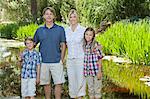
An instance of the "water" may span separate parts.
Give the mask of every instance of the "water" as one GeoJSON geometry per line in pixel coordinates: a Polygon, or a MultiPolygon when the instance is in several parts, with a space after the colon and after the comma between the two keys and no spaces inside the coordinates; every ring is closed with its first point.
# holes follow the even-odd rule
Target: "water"
{"type": "MultiPolygon", "coordinates": [[[[1,45],[3,41],[3,45],[0,46],[0,81],[0,99],[21,99],[20,96],[20,69],[19,65],[17,61],[17,58],[19,53],[22,48],[21,49],[18,47],[18,43],[17,43],[14,41],[10,41],[4,40],[4,41],[0,39],[1,45]],[[12,45],[14,44],[12,42],[16,43],[14,45],[13,47],[12,45]],[[10,45],[12,46],[10,47],[9,45],[10,45]]],[[[103,78],[103,84],[102,95],[102,99],[139,99],[139,96],[135,96],[135,95],[129,93],[129,90],[125,89],[126,88],[121,88],[112,83],[111,81],[105,78],[103,78]]],[[[70,99],[68,93],[68,89],[67,84],[66,82],[63,86],[63,99],[70,99]]],[[[37,97],[37,99],[42,99],[44,95],[43,90],[43,88],[38,86],[37,97]]],[[[88,96],[87,96],[83,99],[88,99],[88,96]]],[[[22,44],[22,42],[20,43],[19,41],[19,44],[22,44]]]]}

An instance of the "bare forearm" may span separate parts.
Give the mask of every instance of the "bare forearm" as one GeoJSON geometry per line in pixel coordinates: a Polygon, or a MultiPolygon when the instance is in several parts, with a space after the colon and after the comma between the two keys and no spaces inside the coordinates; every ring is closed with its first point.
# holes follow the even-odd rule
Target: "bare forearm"
{"type": "Polygon", "coordinates": [[[67,44],[63,43],[61,45],[62,48],[61,53],[61,60],[64,61],[66,49],[66,45],[67,44]]]}
{"type": "Polygon", "coordinates": [[[40,78],[40,65],[37,65],[37,78],[40,78]]]}
{"type": "Polygon", "coordinates": [[[99,59],[97,63],[99,64],[99,72],[101,72],[102,64],[102,59],[99,59]]]}

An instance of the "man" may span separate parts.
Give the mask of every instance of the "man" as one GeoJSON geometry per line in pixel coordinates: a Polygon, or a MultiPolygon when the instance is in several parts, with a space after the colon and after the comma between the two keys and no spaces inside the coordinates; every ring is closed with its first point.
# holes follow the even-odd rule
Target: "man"
{"type": "Polygon", "coordinates": [[[55,86],[55,99],[61,99],[61,91],[62,87],[61,84],[65,82],[63,71],[63,65],[62,65],[64,61],[65,52],[66,46],[65,44],[66,40],[65,35],[64,28],[55,24],[54,21],[55,23],[56,14],[54,9],[50,7],[46,7],[43,11],[43,16],[45,23],[45,25],[41,27],[38,28],[34,36],[34,40],[36,43],[36,44],[40,43],[39,47],[40,53],[41,51],[42,60],[40,78],[40,85],[44,85],[45,97],[46,99],[50,99],[51,95],[51,83],[50,85],[51,76],[52,76],[55,86]]]}

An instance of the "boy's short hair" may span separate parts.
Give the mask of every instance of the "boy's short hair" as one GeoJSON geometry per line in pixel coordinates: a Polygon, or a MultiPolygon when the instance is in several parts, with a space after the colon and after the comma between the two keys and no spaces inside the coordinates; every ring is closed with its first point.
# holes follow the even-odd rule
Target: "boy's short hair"
{"type": "Polygon", "coordinates": [[[26,41],[28,40],[34,42],[34,39],[32,37],[28,37],[26,38],[25,39],[24,43],[26,46],[26,41]]]}

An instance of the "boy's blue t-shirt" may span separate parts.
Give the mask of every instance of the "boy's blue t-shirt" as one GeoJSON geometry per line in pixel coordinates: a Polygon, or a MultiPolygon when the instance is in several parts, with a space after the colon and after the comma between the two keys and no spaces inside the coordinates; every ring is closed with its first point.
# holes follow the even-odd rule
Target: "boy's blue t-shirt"
{"type": "Polygon", "coordinates": [[[47,28],[46,25],[39,27],[36,31],[34,36],[34,40],[36,43],[36,44],[40,43],[39,50],[41,54],[42,58],[42,62],[45,63],[59,63],[61,58],[61,54],[60,45],[61,42],[66,42],[66,40],[64,28],[55,24],[50,28],[47,28]]]}

